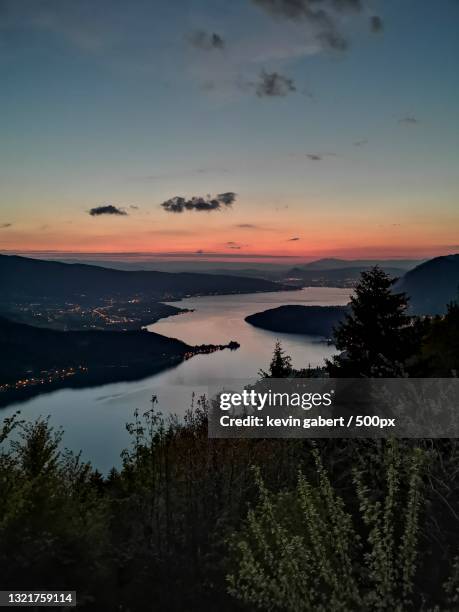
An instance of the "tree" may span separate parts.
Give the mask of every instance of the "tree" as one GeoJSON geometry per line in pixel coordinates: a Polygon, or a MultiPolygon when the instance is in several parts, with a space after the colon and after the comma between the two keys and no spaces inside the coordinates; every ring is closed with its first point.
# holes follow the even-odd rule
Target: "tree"
{"type": "Polygon", "coordinates": [[[269,371],[260,370],[259,374],[263,378],[286,378],[293,374],[293,369],[291,363],[291,357],[285,354],[280,341],[276,341],[273,356],[269,367],[269,371]]]}
{"type": "Polygon", "coordinates": [[[377,266],[363,273],[350,303],[350,312],[334,331],[334,341],[337,348],[341,353],[333,357],[331,361],[327,361],[327,370],[332,377],[395,377],[404,375],[406,361],[415,352],[418,339],[418,334],[411,317],[407,314],[408,300],[406,294],[393,292],[392,288],[395,280],[391,278],[377,266]]]}
{"type": "Polygon", "coordinates": [[[416,365],[415,370],[415,375],[422,376],[455,377],[459,376],[459,302],[453,302],[447,305],[447,313],[443,316],[438,316],[429,322],[429,326],[423,340],[423,344],[420,352],[419,361],[416,365]]]}

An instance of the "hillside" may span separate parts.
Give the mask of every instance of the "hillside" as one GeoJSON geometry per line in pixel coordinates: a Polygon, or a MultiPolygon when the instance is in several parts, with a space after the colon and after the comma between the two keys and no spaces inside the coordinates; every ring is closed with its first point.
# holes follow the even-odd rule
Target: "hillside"
{"type": "Polygon", "coordinates": [[[229,276],[194,273],[173,273],[149,271],[126,271],[81,264],[71,264],[14,256],[0,255],[0,285],[2,289],[2,301],[13,300],[31,300],[45,298],[64,300],[87,299],[99,299],[107,296],[120,298],[124,298],[139,294],[154,300],[179,298],[189,295],[245,293],[264,291],[277,291],[285,287],[267,280],[229,276]]]}
{"type": "Polygon", "coordinates": [[[292,305],[287,305],[250,315],[245,320],[249,323],[257,327],[271,331],[285,333],[292,333],[330,337],[333,329],[344,316],[347,310],[347,306],[314,306],[292,305]]]}
{"type": "Polygon", "coordinates": [[[190,346],[179,340],[143,330],[123,331],[62,331],[40,328],[14,322],[0,316],[0,354],[9,358],[0,360],[0,406],[21,397],[64,386],[85,386],[98,385],[110,382],[140,379],[177,364],[195,354],[208,353],[227,348],[234,350],[239,346],[235,341],[225,345],[210,345],[190,346]]]}
{"type": "Polygon", "coordinates": [[[35,327],[14,322],[0,316],[0,353],[9,357],[0,361],[0,384],[14,380],[23,376],[28,372],[38,375],[43,371],[82,366],[89,368],[145,368],[154,369],[183,356],[193,348],[183,342],[157,334],[141,330],[121,332],[111,331],[72,331],[66,332],[35,327]]]}
{"type": "Polygon", "coordinates": [[[435,258],[423,263],[405,274],[394,287],[397,291],[405,291],[410,298],[411,311],[416,314],[442,314],[446,312],[446,304],[458,298],[459,276],[459,254],[435,258]]]}

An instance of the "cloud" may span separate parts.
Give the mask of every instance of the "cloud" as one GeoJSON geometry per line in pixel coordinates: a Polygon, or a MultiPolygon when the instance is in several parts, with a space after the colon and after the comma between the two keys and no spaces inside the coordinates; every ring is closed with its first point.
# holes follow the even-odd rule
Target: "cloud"
{"type": "Polygon", "coordinates": [[[345,14],[352,13],[360,13],[363,8],[362,0],[252,0],[252,3],[274,16],[295,22],[303,21],[315,29],[317,39],[325,47],[340,51],[346,50],[349,46],[347,40],[339,30],[339,26],[345,14]]]}
{"type": "Polygon", "coordinates": [[[316,161],[321,161],[323,158],[323,156],[319,154],[306,154],[306,156],[309,160],[316,161]]]}
{"type": "Polygon", "coordinates": [[[194,47],[202,50],[209,51],[217,49],[222,50],[225,46],[225,42],[223,38],[218,34],[214,32],[210,33],[202,30],[198,30],[190,34],[189,39],[190,44],[194,47]]]}
{"type": "Polygon", "coordinates": [[[126,216],[127,212],[123,209],[110,204],[104,205],[92,208],[88,211],[91,216],[110,215],[126,216]]]}
{"type": "Polygon", "coordinates": [[[412,125],[419,124],[420,122],[416,117],[408,115],[399,119],[398,122],[399,124],[403,124],[412,125]]]}
{"type": "Polygon", "coordinates": [[[384,24],[380,16],[375,15],[370,17],[370,28],[373,33],[379,33],[383,31],[384,29],[384,24]]]}
{"type": "Polygon", "coordinates": [[[235,225],[235,227],[245,229],[257,229],[260,227],[256,225],[249,223],[241,223],[243,224],[239,224],[235,225]]]}
{"type": "Polygon", "coordinates": [[[12,223],[3,223],[1,224],[0,225],[0,229],[4,229],[8,228],[12,226],[12,223]]]}
{"type": "Polygon", "coordinates": [[[293,238],[289,238],[287,241],[291,242],[295,241],[299,241],[301,239],[298,237],[291,237],[293,238]]]}
{"type": "Polygon", "coordinates": [[[186,211],[209,212],[224,209],[225,207],[229,207],[235,202],[237,195],[233,192],[220,193],[214,197],[209,195],[205,197],[195,196],[190,199],[187,199],[180,196],[176,196],[162,203],[161,205],[167,212],[176,213],[182,213],[186,211]]]}
{"type": "Polygon", "coordinates": [[[139,206],[135,205],[130,205],[129,208],[133,210],[139,210],[139,206]]]}
{"type": "Polygon", "coordinates": [[[255,90],[258,97],[284,97],[290,93],[296,91],[296,87],[293,80],[276,72],[269,73],[264,71],[262,71],[259,77],[259,81],[255,85],[255,90]]]}
{"type": "Polygon", "coordinates": [[[225,246],[230,249],[237,250],[239,250],[250,245],[245,244],[241,244],[233,241],[229,241],[225,243],[225,246]]]}
{"type": "Polygon", "coordinates": [[[368,140],[367,139],[361,139],[363,140],[355,141],[352,146],[359,147],[366,145],[368,142],[368,140]]]}

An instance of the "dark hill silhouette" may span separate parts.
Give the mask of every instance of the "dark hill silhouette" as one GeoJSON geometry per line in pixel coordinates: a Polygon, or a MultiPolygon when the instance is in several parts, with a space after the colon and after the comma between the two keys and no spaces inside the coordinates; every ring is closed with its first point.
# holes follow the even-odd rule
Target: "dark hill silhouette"
{"type": "Polygon", "coordinates": [[[90,386],[119,381],[136,380],[159,372],[199,353],[208,353],[227,348],[234,350],[240,346],[234,341],[226,345],[210,345],[190,346],[179,340],[144,330],[122,331],[91,330],[87,331],[62,331],[36,327],[11,321],[0,316],[0,354],[9,358],[0,360],[0,406],[12,401],[64,386],[90,386]]]}
{"type": "Polygon", "coordinates": [[[179,298],[189,295],[246,293],[262,291],[276,291],[286,288],[267,280],[229,276],[212,275],[195,273],[173,273],[149,271],[126,271],[81,264],[71,264],[14,256],[0,255],[0,285],[2,289],[1,300],[51,298],[73,300],[84,297],[94,299],[110,296],[117,297],[127,297],[137,294],[156,300],[179,298]]]}
{"type": "Polygon", "coordinates": [[[314,306],[292,305],[286,305],[250,315],[244,319],[249,323],[255,326],[272,331],[284,333],[291,333],[323,336],[327,338],[331,336],[333,328],[342,320],[347,310],[347,306],[314,306]]]}
{"type": "Polygon", "coordinates": [[[405,291],[410,298],[410,310],[416,314],[444,314],[448,303],[458,298],[459,276],[459,253],[435,258],[423,263],[407,273],[393,286],[396,291],[405,291]]]}
{"type": "Polygon", "coordinates": [[[8,359],[2,359],[0,365],[0,384],[14,380],[30,371],[37,375],[43,370],[84,366],[90,368],[146,368],[153,370],[183,356],[193,348],[178,340],[142,330],[121,332],[111,331],[62,331],[39,328],[19,323],[0,317],[0,351],[2,355],[8,355],[8,359]]]}

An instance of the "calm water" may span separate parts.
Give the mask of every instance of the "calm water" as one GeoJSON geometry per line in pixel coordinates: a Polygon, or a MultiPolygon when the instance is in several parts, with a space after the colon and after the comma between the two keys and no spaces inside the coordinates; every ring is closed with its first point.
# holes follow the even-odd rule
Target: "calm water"
{"type": "Polygon", "coordinates": [[[168,318],[149,326],[150,330],[194,344],[225,344],[232,340],[238,341],[242,346],[236,351],[225,350],[207,355],[198,355],[172,369],[136,382],[117,383],[84,389],[65,389],[38,396],[0,410],[0,418],[4,418],[20,408],[23,419],[49,415],[53,425],[61,426],[65,429],[64,444],[75,451],[82,450],[84,459],[91,460],[94,465],[103,472],[120,463],[120,451],[129,444],[129,437],[125,429],[125,423],[131,420],[134,409],[148,410],[152,394],[158,394],[161,412],[182,414],[190,404],[192,392],[199,394],[206,393],[208,384],[216,380],[256,377],[259,369],[268,367],[276,338],[281,341],[286,352],[292,356],[293,364],[296,368],[319,365],[334,349],[317,338],[303,335],[274,333],[255,328],[243,321],[247,315],[285,304],[345,305],[349,298],[349,290],[334,288],[307,288],[300,291],[227,296],[213,296],[187,299],[171,303],[180,307],[194,309],[194,312],[168,318]]]}

